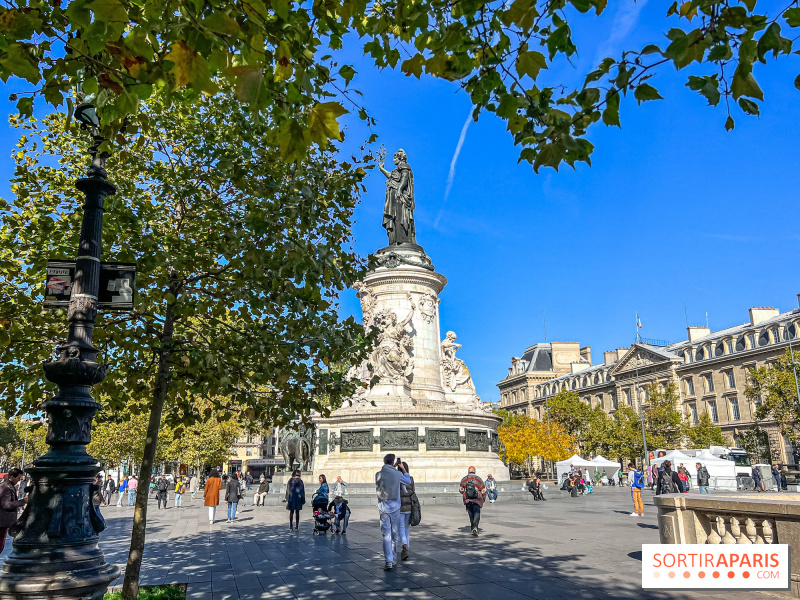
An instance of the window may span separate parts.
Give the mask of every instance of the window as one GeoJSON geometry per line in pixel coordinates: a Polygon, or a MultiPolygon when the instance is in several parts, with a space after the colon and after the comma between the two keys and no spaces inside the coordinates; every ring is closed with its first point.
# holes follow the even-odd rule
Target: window
{"type": "Polygon", "coordinates": [[[732,420],[736,421],[740,420],[740,415],[738,399],[737,397],[733,397],[729,399],[730,404],[730,408],[731,416],[732,420]]]}
{"type": "Polygon", "coordinates": [[[630,390],[626,390],[624,391],[626,404],[629,406],[631,405],[631,392],[630,390]]]}
{"type": "Polygon", "coordinates": [[[719,419],[718,418],[718,413],[716,401],[712,401],[708,403],[709,409],[710,414],[712,422],[717,423],[719,419]]]}
{"type": "Polygon", "coordinates": [[[246,456],[252,456],[252,450],[251,448],[247,448],[246,451],[246,456]]]}
{"type": "Polygon", "coordinates": [[[695,395],[695,390],[693,380],[691,377],[686,380],[686,383],[687,395],[691,396],[695,395]]]}
{"type": "Polygon", "coordinates": [[[693,403],[689,405],[690,409],[691,418],[692,424],[697,424],[698,422],[698,417],[696,404],[693,403]]]}
{"type": "Polygon", "coordinates": [[[736,387],[734,372],[732,370],[726,372],[726,377],[727,381],[728,389],[735,389],[736,387]]]}
{"type": "Polygon", "coordinates": [[[692,354],[691,350],[687,350],[685,354],[685,359],[687,363],[691,363],[692,361],[692,354]]]}
{"type": "Polygon", "coordinates": [[[780,333],[778,328],[776,328],[773,333],[774,341],[776,343],[778,343],[780,340],[780,333]]]}
{"type": "Polygon", "coordinates": [[[714,387],[713,376],[710,374],[705,376],[706,390],[709,393],[714,392],[714,387]]]}
{"type": "Polygon", "coordinates": [[[756,346],[755,338],[755,334],[752,333],[747,336],[749,343],[749,347],[751,348],[755,348],[756,346]]]}
{"type": "Polygon", "coordinates": [[[731,355],[734,351],[733,344],[733,340],[728,339],[726,342],[727,353],[731,355]]]}
{"type": "Polygon", "coordinates": [[[616,410],[618,407],[618,399],[616,393],[612,393],[611,396],[611,401],[613,409],[616,410]]]}

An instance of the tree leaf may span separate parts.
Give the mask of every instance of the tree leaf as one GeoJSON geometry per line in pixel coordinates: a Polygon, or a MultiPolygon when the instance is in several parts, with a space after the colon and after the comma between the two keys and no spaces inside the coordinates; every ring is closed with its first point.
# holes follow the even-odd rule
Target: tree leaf
{"type": "Polygon", "coordinates": [[[635,88],[634,95],[639,104],[645,101],[664,99],[655,88],[646,83],[642,83],[635,88]]]}
{"type": "Polygon", "coordinates": [[[734,129],[735,124],[734,119],[730,116],[728,116],[725,123],[725,127],[726,131],[729,131],[734,129]]]}
{"type": "Polygon", "coordinates": [[[764,101],[763,93],[753,76],[751,72],[745,69],[740,65],[735,71],[731,86],[731,90],[734,100],[742,96],[746,96],[758,99],[764,101]]]}
{"type": "Polygon", "coordinates": [[[182,88],[192,83],[197,82],[201,88],[209,81],[210,73],[206,59],[199,54],[192,48],[188,46],[185,42],[179,41],[171,46],[169,53],[164,56],[164,60],[172,62],[174,66],[170,72],[174,79],[173,88],[176,89],[182,88]]]}
{"type": "Polygon", "coordinates": [[[738,103],[742,110],[748,114],[756,115],[760,115],[760,110],[758,105],[753,101],[743,97],[738,100],[738,103]]]}
{"type": "MultiPolygon", "coordinates": [[[[19,43],[14,43],[9,45],[6,55],[0,62],[6,71],[11,74],[25,79],[34,85],[40,81],[39,61],[31,54],[32,45],[19,43]]],[[[3,79],[7,79],[8,75],[6,74],[3,79]]]]}
{"type": "Polygon", "coordinates": [[[537,51],[527,51],[525,52],[520,52],[517,58],[516,65],[517,72],[521,76],[528,76],[535,81],[540,70],[548,68],[544,55],[537,51]]]}
{"type": "Polygon", "coordinates": [[[337,118],[349,112],[342,105],[336,102],[316,103],[311,111],[309,122],[309,131],[311,140],[319,144],[321,148],[327,148],[329,138],[340,141],[343,139],[337,118]]]}
{"type": "Polygon", "coordinates": [[[418,80],[421,76],[422,72],[422,68],[425,63],[425,57],[421,54],[418,53],[405,61],[401,64],[401,70],[407,75],[414,75],[418,80]]]}
{"type": "Polygon", "coordinates": [[[608,91],[605,98],[606,104],[602,114],[602,120],[605,125],[621,127],[619,116],[620,100],[620,95],[618,90],[613,89],[608,91]]]}

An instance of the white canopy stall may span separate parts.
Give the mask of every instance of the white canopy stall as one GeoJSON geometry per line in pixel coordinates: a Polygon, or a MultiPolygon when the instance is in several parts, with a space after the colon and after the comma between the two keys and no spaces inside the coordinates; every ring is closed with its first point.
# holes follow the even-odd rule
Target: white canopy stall
{"type": "Polygon", "coordinates": [[[568,475],[572,467],[579,468],[586,470],[585,468],[597,466],[593,463],[576,454],[571,457],[562,461],[556,462],[556,473],[559,486],[565,478],[564,476],[568,475]]]}
{"type": "MultiPolygon", "coordinates": [[[[621,467],[620,463],[609,460],[599,455],[590,461],[594,469],[592,473],[593,475],[598,472],[602,472],[610,479],[614,479],[621,467]]],[[[593,481],[596,481],[596,477],[593,477],[593,481]]]]}
{"type": "Polygon", "coordinates": [[[737,487],[734,462],[714,456],[705,450],[696,456],[689,456],[676,449],[665,456],[652,460],[651,464],[661,465],[666,459],[671,462],[672,468],[675,472],[682,463],[691,476],[692,489],[696,490],[698,485],[696,463],[701,463],[708,471],[710,476],[709,487],[713,489],[729,490],[736,491],[737,487]]]}

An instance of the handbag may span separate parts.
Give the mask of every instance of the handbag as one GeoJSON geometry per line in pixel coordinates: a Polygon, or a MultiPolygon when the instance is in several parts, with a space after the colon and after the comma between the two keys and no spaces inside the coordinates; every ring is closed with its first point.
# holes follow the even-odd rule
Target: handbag
{"type": "Polygon", "coordinates": [[[409,523],[412,526],[417,526],[421,521],[421,506],[419,501],[415,493],[412,493],[411,498],[411,510],[410,514],[409,523]]]}

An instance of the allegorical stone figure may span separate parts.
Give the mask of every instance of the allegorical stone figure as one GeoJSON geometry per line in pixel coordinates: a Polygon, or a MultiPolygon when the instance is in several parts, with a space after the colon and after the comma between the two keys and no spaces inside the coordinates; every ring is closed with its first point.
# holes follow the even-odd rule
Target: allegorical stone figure
{"type": "Polygon", "coordinates": [[[441,343],[441,364],[443,380],[444,385],[454,393],[459,387],[466,386],[468,390],[474,392],[474,385],[471,380],[471,375],[469,370],[461,359],[456,357],[456,351],[462,347],[461,345],[456,342],[457,337],[454,331],[448,331],[445,338],[441,343]]]}
{"type": "Polygon", "coordinates": [[[370,357],[370,362],[373,369],[373,374],[379,376],[382,380],[397,383],[406,382],[413,369],[413,360],[409,354],[413,347],[413,341],[405,330],[406,325],[411,321],[415,310],[415,305],[409,293],[408,298],[410,310],[407,316],[399,322],[396,313],[391,309],[387,309],[377,312],[373,319],[373,326],[378,328],[378,342],[370,357]]]}
{"type": "Polygon", "coordinates": [[[415,208],[413,173],[407,162],[407,156],[403,149],[399,149],[392,158],[396,168],[390,172],[385,169],[383,161],[379,162],[379,169],[387,177],[385,202],[382,226],[386,229],[389,240],[389,245],[394,245],[406,243],[416,244],[413,212],[415,208]]]}

